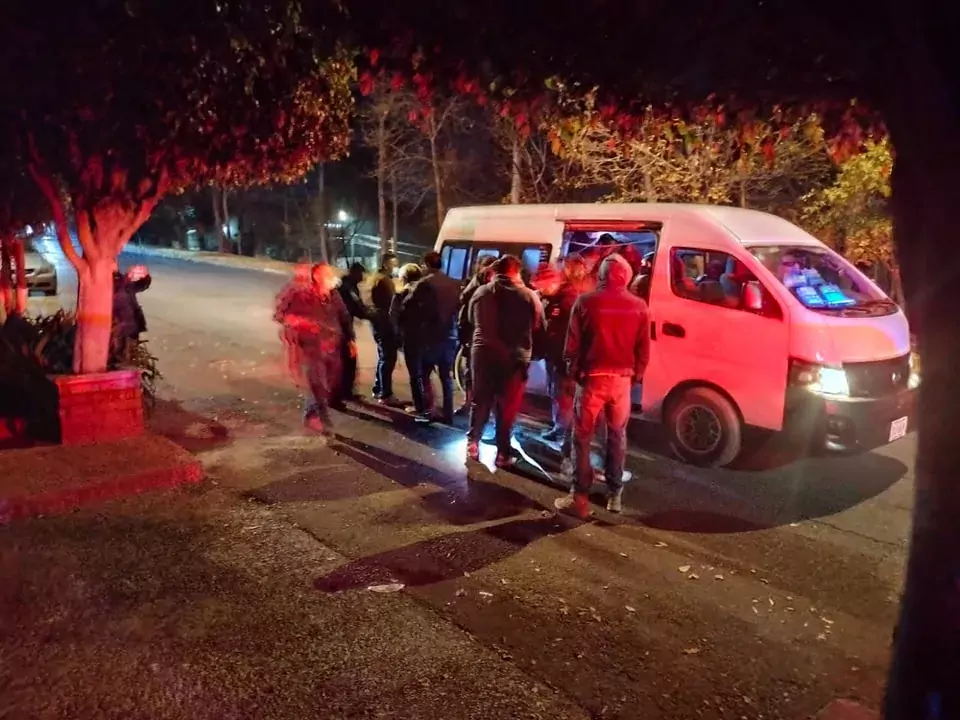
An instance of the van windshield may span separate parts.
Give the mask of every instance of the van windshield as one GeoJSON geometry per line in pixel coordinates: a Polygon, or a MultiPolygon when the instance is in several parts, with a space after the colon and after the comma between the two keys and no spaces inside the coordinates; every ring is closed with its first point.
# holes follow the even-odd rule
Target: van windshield
{"type": "Polygon", "coordinates": [[[898,306],[862,276],[847,260],[823,248],[804,246],[776,246],[749,246],[748,251],[766,267],[805,307],[821,313],[844,316],[876,316],[889,315],[897,312],[898,306]]]}

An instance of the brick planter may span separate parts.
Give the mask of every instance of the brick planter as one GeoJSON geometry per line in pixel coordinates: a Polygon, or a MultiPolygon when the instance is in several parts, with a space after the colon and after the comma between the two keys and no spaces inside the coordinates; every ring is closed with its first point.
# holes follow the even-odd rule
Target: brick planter
{"type": "Polygon", "coordinates": [[[58,397],[59,439],[62,444],[69,445],[114,441],[142,435],[144,431],[140,370],[131,369],[88,375],[64,375],[51,378],[57,388],[58,397]]]}

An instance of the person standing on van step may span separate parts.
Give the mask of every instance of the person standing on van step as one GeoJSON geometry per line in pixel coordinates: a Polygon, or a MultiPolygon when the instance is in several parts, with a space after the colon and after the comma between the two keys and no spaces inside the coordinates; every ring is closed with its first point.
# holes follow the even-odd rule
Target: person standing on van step
{"type": "Polygon", "coordinates": [[[615,253],[602,262],[598,289],[580,297],[573,308],[563,355],[570,375],[577,379],[579,387],[575,411],[573,452],[576,471],[574,484],[569,495],[555,500],[555,507],[582,519],[590,517],[589,492],[595,476],[590,461],[590,449],[599,416],[604,415],[607,425],[605,475],[608,491],[607,510],[618,513],[622,511],[622,485],[626,447],[626,430],[631,410],[631,391],[633,384],[641,382],[649,357],[648,311],[646,303],[628,290],[633,270],[625,259],[615,253]]]}
{"type": "MultiPolygon", "coordinates": [[[[423,367],[436,368],[442,387],[443,400],[442,421],[447,424],[454,424],[454,386],[452,372],[458,345],[458,313],[460,289],[459,283],[442,272],[442,259],[438,252],[429,252],[424,257],[425,277],[415,285],[409,297],[405,300],[404,314],[420,318],[425,352],[423,367]]],[[[432,422],[431,408],[422,408],[425,395],[424,384],[427,380],[427,374],[423,372],[413,388],[415,404],[420,403],[416,420],[422,422],[432,422]]]]}
{"type": "Polygon", "coordinates": [[[521,261],[507,254],[493,264],[494,277],[491,282],[478,289],[470,302],[469,317],[474,330],[471,345],[474,394],[467,436],[467,461],[477,461],[479,457],[479,442],[491,411],[496,410],[497,467],[506,468],[516,463],[511,448],[512,428],[523,398],[532,352],[534,335],[544,328],[543,310],[537,294],[523,285],[521,277],[521,261]]]}
{"type": "MultiPolygon", "coordinates": [[[[398,344],[404,355],[404,361],[407,368],[414,404],[413,408],[406,408],[407,412],[421,413],[433,406],[432,394],[425,391],[422,396],[418,396],[418,390],[426,373],[424,365],[424,345],[421,318],[417,316],[412,307],[406,304],[415,286],[424,276],[423,268],[415,263],[408,263],[400,268],[399,275],[401,290],[394,296],[391,309],[391,319],[395,327],[398,344]]],[[[430,388],[428,383],[424,388],[430,388]]]]}
{"type": "Polygon", "coordinates": [[[395,292],[394,275],[398,267],[398,261],[395,254],[389,252],[382,255],[380,268],[373,278],[369,318],[378,354],[375,379],[373,387],[373,396],[379,403],[387,405],[396,405],[396,399],[393,394],[392,378],[398,355],[398,344],[395,329],[390,317],[390,310],[395,292]]]}
{"type": "Polygon", "coordinates": [[[544,358],[546,362],[551,403],[553,427],[543,434],[543,439],[549,442],[568,442],[572,426],[574,403],[576,391],[576,380],[568,374],[563,357],[565,341],[573,306],[585,289],[585,279],[588,274],[586,264],[579,254],[571,254],[564,259],[561,274],[561,281],[556,290],[546,297],[544,307],[546,326],[544,338],[544,358]]]}
{"type": "Polygon", "coordinates": [[[488,255],[480,258],[477,263],[475,274],[461,293],[459,298],[458,327],[459,342],[464,351],[465,363],[464,375],[461,379],[464,386],[465,400],[463,405],[456,411],[457,415],[468,413],[472,403],[472,374],[470,356],[470,348],[473,332],[473,328],[469,318],[469,304],[477,290],[491,280],[493,276],[491,268],[496,258],[488,255]]]}

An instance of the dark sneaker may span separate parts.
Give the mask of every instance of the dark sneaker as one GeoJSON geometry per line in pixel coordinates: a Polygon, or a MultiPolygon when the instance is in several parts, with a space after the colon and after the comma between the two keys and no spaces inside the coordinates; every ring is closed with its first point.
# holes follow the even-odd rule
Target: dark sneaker
{"type": "Polygon", "coordinates": [[[415,422],[419,424],[430,424],[433,422],[433,418],[430,414],[426,413],[417,413],[414,418],[415,422]]]}
{"type": "Polygon", "coordinates": [[[559,511],[584,521],[590,519],[591,511],[587,495],[580,493],[571,492],[571,493],[554,501],[554,508],[559,511]]]}

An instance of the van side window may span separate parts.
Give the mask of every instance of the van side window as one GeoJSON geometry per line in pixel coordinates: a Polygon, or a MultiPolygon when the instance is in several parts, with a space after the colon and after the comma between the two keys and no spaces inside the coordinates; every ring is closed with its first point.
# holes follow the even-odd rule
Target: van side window
{"type": "Polygon", "coordinates": [[[671,251],[670,273],[671,287],[676,295],[691,300],[734,309],[743,309],[743,289],[747,282],[753,282],[757,280],[753,273],[734,257],[726,253],[709,250],[702,250],[690,248],[676,248],[671,251]]]}

